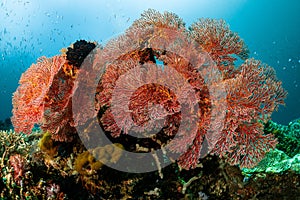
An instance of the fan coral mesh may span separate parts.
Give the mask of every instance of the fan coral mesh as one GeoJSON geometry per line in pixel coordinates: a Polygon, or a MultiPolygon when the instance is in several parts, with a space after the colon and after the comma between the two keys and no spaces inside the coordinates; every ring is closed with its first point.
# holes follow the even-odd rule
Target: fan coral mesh
{"type": "Polygon", "coordinates": [[[47,94],[53,82],[54,77],[64,64],[65,62],[65,58],[60,56],[56,56],[52,58],[47,58],[43,57],[38,60],[37,64],[33,64],[21,77],[19,83],[20,85],[17,90],[13,95],[13,113],[12,122],[14,126],[16,132],[30,133],[35,124],[38,123],[38,124],[42,123],[42,118],[44,113],[45,99],[47,98],[47,94]]]}

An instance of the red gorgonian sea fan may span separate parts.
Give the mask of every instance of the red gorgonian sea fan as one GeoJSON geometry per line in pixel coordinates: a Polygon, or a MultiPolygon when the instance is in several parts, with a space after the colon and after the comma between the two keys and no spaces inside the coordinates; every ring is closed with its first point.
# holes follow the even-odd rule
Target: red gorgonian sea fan
{"type": "Polygon", "coordinates": [[[72,114],[72,98],[74,86],[74,81],[78,72],[78,70],[85,56],[97,45],[81,40],[73,44],[64,55],[56,56],[49,58],[41,57],[36,64],[31,65],[29,69],[23,74],[19,82],[20,85],[17,89],[13,96],[13,111],[12,122],[16,132],[23,132],[29,134],[34,126],[36,124],[40,125],[42,130],[50,132],[52,135],[52,139],[59,141],[71,141],[76,133],[74,126],[72,114]]]}
{"type": "MultiPolygon", "coordinates": [[[[84,124],[90,121],[84,117],[91,115],[96,116],[101,126],[112,139],[125,138],[124,149],[130,143],[126,135],[131,131],[149,138],[159,146],[179,154],[178,163],[181,167],[188,169],[196,167],[202,154],[203,149],[208,143],[210,152],[225,158],[230,164],[238,164],[242,167],[251,167],[260,160],[269,149],[275,147],[276,141],[272,135],[265,135],[262,128],[265,121],[269,119],[271,114],[283,101],[287,93],[283,89],[272,68],[253,59],[248,59],[248,51],[242,39],[235,33],[230,30],[223,20],[202,19],[195,23],[187,29],[182,19],[173,13],[166,12],[162,13],[149,9],[143,13],[141,18],[135,21],[124,34],[110,41],[102,48],[98,48],[87,58],[94,71],[100,70],[101,76],[84,70],[79,67],[83,59],[87,54],[81,55],[82,48],[78,48],[80,62],[67,63],[64,56],[58,56],[51,59],[44,59],[31,67],[21,78],[19,87],[14,96],[13,102],[14,108],[12,121],[17,131],[29,133],[35,123],[41,124],[42,129],[51,132],[53,139],[60,141],[70,141],[76,132],[74,126],[84,124]],[[100,78],[94,93],[83,99],[75,95],[78,102],[84,106],[84,102],[94,100],[94,109],[83,108],[84,113],[77,112],[73,117],[72,99],[77,87],[75,82],[76,74],[81,74],[88,78],[83,85],[87,92],[93,87],[96,78],[100,78]],[[240,66],[234,66],[237,57],[246,61],[240,66]],[[159,130],[157,134],[145,134],[148,129],[159,130]],[[219,133],[212,137],[215,132],[219,133]]],[[[152,145],[144,147],[150,151],[156,149],[152,145]]],[[[148,145],[148,140],[141,145],[148,145]]]]}
{"type": "Polygon", "coordinates": [[[71,74],[73,70],[71,65],[67,63],[65,56],[55,56],[52,58],[41,57],[37,64],[33,64],[22,76],[20,80],[20,85],[14,94],[13,99],[13,113],[12,122],[16,132],[22,132],[30,134],[35,124],[41,125],[42,130],[52,132],[52,138],[59,141],[70,141],[75,130],[71,128],[72,114],[71,104],[69,103],[72,93],[73,84],[74,79],[71,74]]]}
{"type": "MultiPolygon", "coordinates": [[[[200,157],[203,143],[209,131],[212,120],[216,121],[217,127],[212,127],[213,130],[220,129],[221,134],[216,138],[215,145],[211,152],[225,158],[230,164],[239,164],[243,167],[251,167],[260,160],[269,149],[275,147],[276,141],[273,135],[264,135],[262,123],[269,119],[271,114],[283,101],[287,93],[282,89],[281,82],[277,80],[273,69],[253,59],[246,60],[249,52],[241,38],[235,33],[230,30],[223,20],[202,19],[192,25],[189,29],[185,28],[184,22],[175,14],[166,12],[162,14],[151,9],[143,13],[141,18],[135,21],[125,34],[109,42],[103,49],[103,58],[107,64],[105,73],[101,79],[98,92],[96,96],[96,106],[99,111],[105,107],[104,112],[99,117],[104,129],[110,132],[115,137],[128,133],[128,130],[135,130],[136,125],[143,127],[151,120],[149,115],[152,111],[148,109],[151,103],[162,105],[165,112],[161,110],[157,113],[157,121],[165,117],[161,134],[174,136],[178,130],[179,126],[186,123],[181,116],[181,109],[188,105],[195,108],[199,107],[197,114],[197,128],[195,136],[189,133],[194,130],[188,129],[180,133],[171,146],[172,151],[181,153],[178,162],[180,166],[187,169],[196,167],[200,157]],[[145,82],[145,75],[136,72],[131,75],[132,69],[156,63],[161,60],[165,68],[170,67],[183,76],[193,89],[195,97],[194,101],[189,102],[190,98],[178,105],[178,94],[184,93],[179,86],[171,89],[159,84],[149,84],[143,87],[133,84],[133,80],[138,83],[145,82]],[[223,85],[226,95],[225,102],[227,107],[218,106],[221,102],[212,101],[210,87],[206,83],[210,81],[211,86],[223,85]],[[203,77],[207,61],[204,55],[209,55],[220,72],[212,76],[203,77]],[[122,99],[122,94],[135,89],[129,102],[127,97],[122,99]],[[239,67],[234,66],[234,61],[239,58],[247,61],[239,67]],[[212,113],[213,108],[225,117],[222,119],[212,113]],[[117,112],[112,111],[119,105],[122,109],[117,112]],[[117,89],[118,93],[119,98],[114,98],[114,93],[117,89]],[[187,151],[183,151],[187,145],[187,151]],[[120,89],[119,85],[125,86],[120,89]]],[[[153,76],[159,79],[163,77],[153,76]]],[[[167,79],[175,79],[171,76],[167,79]]]]}
{"type": "Polygon", "coordinates": [[[200,19],[191,25],[190,29],[191,37],[204,48],[205,51],[209,53],[214,61],[219,65],[223,64],[224,65],[232,64],[237,59],[233,55],[240,57],[241,59],[245,59],[249,56],[249,52],[245,45],[243,40],[239,37],[237,33],[232,32],[229,27],[224,20],[208,19],[200,19]]]}
{"type": "Polygon", "coordinates": [[[65,63],[65,58],[61,56],[56,56],[52,58],[41,57],[36,64],[32,64],[30,68],[24,73],[22,75],[19,82],[20,85],[17,90],[13,95],[13,108],[12,112],[13,114],[12,121],[14,128],[16,132],[23,132],[29,134],[34,126],[34,124],[41,124],[44,112],[45,100],[52,84],[54,77],[65,63]]]}
{"type": "Polygon", "coordinates": [[[283,89],[280,83],[276,78],[274,69],[269,66],[261,64],[259,60],[249,59],[238,68],[234,78],[225,80],[227,95],[227,108],[226,119],[222,133],[213,151],[214,152],[219,155],[226,158],[229,163],[234,164],[239,164],[245,167],[251,167],[257,163],[265,154],[270,148],[274,148],[277,143],[274,136],[269,134],[265,135],[263,131],[263,125],[270,117],[272,112],[277,109],[279,104],[283,104],[287,93],[283,89]]]}

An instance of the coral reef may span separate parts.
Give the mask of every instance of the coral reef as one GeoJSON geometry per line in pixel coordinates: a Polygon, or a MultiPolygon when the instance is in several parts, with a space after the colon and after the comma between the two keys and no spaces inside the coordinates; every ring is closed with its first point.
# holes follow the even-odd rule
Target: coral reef
{"type": "MultiPolygon", "coordinates": [[[[53,199],[175,199],[202,199],[208,197],[208,199],[248,199],[252,198],[263,199],[285,198],[292,199],[297,199],[300,193],[299,189],[300,177],[295,171],[287,170],[280,173],[257,171],[248,176],[236,166],[232,166],[215,156],[208,156],[202,159],[200,165],[194,169],[186,170],[181,170],[176,163],[162,169],[162,173],[168,175],[161,179],[158,172],[154,172],[142,174],[133,174],[117,171],[102,164],[100,169],[88,174],[80,174],[80,170],[76,171],[75,160],[80,158],[84,159],[84,155],[89,153],[83,150],[78,151],[74,151],[65,157],[60,152],[50,161],[46,159],[37,147],[33,153],[31,148],[42,138],[41,133],[34,133],[30,135],[19,134],[12,132],[0,131],[1,145],[7,148],[1,150],[0,157],[5,159],[1,161],[1,180],[0,185],[1,195],[0,199],[45,199],[49,200],[53,199]],[[15,177],[14,168],[19,162],[12,165],[8,162],[8,158],[16,155],[18,160],[26,158],[26,163],[20,168],[16,167],[16,169],[23,169],[20,173],[24,175],[15,177]]],[[[87,156],[90,160],[94,160],[91,156],[87,156]]]]}
{"type": "MultiPolygon", "coordinates": [[[[52,187],[53,183],[43,181],[43,178],[40,173],[43,161],[40,157],[34,157],[39,155],[38,150],[35,148],[40,137],[40,133],[37,132],[33,133],[29,136],[21,133],[19,134],[14,132],[10,130],[11,131],[0,131],[0,143],[1,147],[0,156],[1,167],[0,176],[1,179],[0,184],[0,198],[5,200],[6,199],[57,199],[60,194],[63,198],[63,194],[58,190],[50,192],[49,187],[52,187]],[[39,163],[35,162],[35,160],[39,160],[39,163]]],[[[44,168],[44,169],[46,173],[46,168],[44,168]]]]}
{"type": "Polygon", "coordinates": [[[279,186],[285,188],[283,194],[292,198],[299,194],[299,176],[295,175],[295,171],[285,171],[281,174],[260,172],[264,178],[254,175],[245,179],[239,167],[251,167],[257,164],[269,150],[275,147],[277,143],[274,130],[268,131],[266,124],[272,113],[284,100],[286,93],[271,67],[248,57],[248,51],[242,39],[221,20],[202,19],[186,29],[184,21],[175,14],[167,12],[163,14],[151,9],[144,12],[141,18],[135,21],[124,34],[108,42],[104,47],[82,40],[76,42],[60,55],[49,58],[42,57],[22,75],[19,86],[13,97],[13,113],[12,122],[16,132],[0,132],[1,152],[1,196],[16,199],[142,199],[169,199],[174,198],[197,199],[245,199],[254,198],[271,199],[271,189],[275,190],[276,186],[269,186],[270,181],[279,180],[279,186]],[[168,166],[160,169],[160,163],[165,160],[155,157],[152,165],[157,166],[158,171],[142,174],[120,172],[105,165],[126,159],[123,149],[132,153],[151,152],[160,149],[181,155],[168,166]],[[74,108],[72,101],[78,89],[78,80],[80,76],[84,77],[84,94],[94,88],[96,92],[79,99],[79,108],[74,108]],[[99,140],[95,127],[100,126],[113,145],[108,145],[99,140]],[[81,140],[96,141],[102,145],[87,149],[81,140]],[[82,67],[82,63],[90,64],[94,70],[99,69],[102,74],[87,71],[82,67]],[[202,150],[210,144],[210,154],[203,158],[202,150]],[[83,136],[79,136],[76,127],[84,125],[83,136]],[[239,66],[234,65],[237,57],[245,62],[239,66]],[[39,132],[33,134],[32,130],[36,124],[40,126],[39,132]],[[86,106],[91,100],[94,107],[91,109],[86,106]],[[135,138],[130,135],[133,131],[139,137],[135,138]],[[74,115],[74,109],[80,109],[80,112],[74,115]],[[95,88],[94,82],[100,77],[95,88]],[[91,115],[96,119],[86,118],[91,115]],[[211,134],[219,131],[218,135],[211,134]],[[180,129],[183,124],[186,128],[180,129]]]}

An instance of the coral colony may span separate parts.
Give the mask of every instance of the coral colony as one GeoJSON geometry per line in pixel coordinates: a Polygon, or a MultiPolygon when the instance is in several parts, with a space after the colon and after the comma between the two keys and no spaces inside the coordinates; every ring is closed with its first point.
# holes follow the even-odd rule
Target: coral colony
{"type": "MultiPolygon", "coordinates": [[[[249,167],[261,159],[266,151],[276,145],[276,141],[272,135],[264,135],[262,123],[268,119],[273,111],[282,103],[286,94],[278,81],[272,68],[253,59],[248,59],[239,68],[233,65],[237,57],[247,59],[247,49],[238,35],[230,31],[227,25],[222,21],[207,19],[197,21],[187,31],[182,20],[175,15],[170,13],[161,14],[153,10],[149,10],[127,30],[125,34],[111,41],[102,50],[101,63],[108,63],[96,94],[96,107],[105,130],[110,132],[115,138],[123,134],[134,125],[126,124],[127,113],[120,113],[122,120],[123,127],[118,127],[113,117],[110,106],[113,90],[117,80],[124,74],[139,64],[152,63],[157,59],[163,61],[164,65],[176,69],[189,83],[195,91],[196,95],[195,102],[191,102],[192,106],[199,105],[198,115],[200,116],[197,133],[190,148],[179,159],[179,164],[185,168],[195,167],[198,161],[202,142],[208,128],[212,103],[209,99],[209,92],[201,74],[197,74],[197,68],[203,62],[197,54],[201,55],[203,51],[207,52],[216,63],[218,68],[223,74],[222,80],[227,94],[227,109],[221,136],[218,140],[213,152],[223,157],[226,156],[230,163],[249,167]],[[180,48],[185,55],[198,60],[197,66],[193,66],[187,59],[166,50],[180,48]],[[188,40],[181,43],[177,42],[174,32],[179,33],[188,40]],[[192,47],[189,40],[197,42],[198,46],[192,47]],[[147,34],[136,35],[141,28],[147,34]],[[162,49],[148,48],[149,45],[159,47],[162,49]],[[139,48],[132,51],[132,45],[139,48]],[[122,55],[115,60],[114,55],[122,55]],[[163,37],[166,44],[161,44],[163,37]],[[100,112],[103,107],[104,113],[100,112]]],[[[76,75],[80,72],[80,65],[87,54],[95,45],[79,41],[70,48],[66,55],[62,55],[51,58],[40,58],[37,64],[33,64],[22,76],[20,80],[20,86],[14,94],[13,103],[14,107],[12,121],[16,132],[30,133],[35,123],[41,125],[42,130],[50,132],[54,141],[71,141],[76,133],[72,116],[71,102],[76,75]],[[80,60],[76,62],[71,59],[80,60]]],[[[129,107],[133,119],[141,126],[149,120],[147,114],[140,111],[150,103],[162,104],[167,111],[167,121],[162,131],[164,135],[171,136],[176,133],[176,127],[181,123],[180,108],[184,106],[179,104],[175,93],[162,85],[150,84],[141,87],[132,95],[132,102],[129,107]]],[[[183,140],[178,142],[177,146],[186,145],[183,140]]],[[[186,91],[175,91],[182,94],[186,91]]],[[[182,102],[187,105],[190,102],[182,102]]],[[[123,102],[118,102],[121,106],[123,102]]],[[[179,90],[183,88],[175,88],[179,90]]]]}
{"type": "MultiPolygon", "coordinates": [[[[76,126],[84,124],[88,133],[86,138],[92,138],[93,128],[97,123],[102,127],[108,137],[122,149],[134,152],[149,152],[169,145],[169,151],[179,154],[176,162],[181,169],[192,170],[201,162],[203,146],[210,145],[210,154],[217,155],[228,163],[242,167],[251,167],[257,164],[271,148],[275,148],[277,141],[273,134],[264,134],[264,124],[270,119],[271,113],[283,104],[287,93],[277,79],[273,68],[254,59],[248,57],[249,52],[244,42],[236,33],[232,32],[223,20],[200,19],[187,28],[181,18],[170,12],[160,13],[151,9],[146,11],[120,36],[111,40],[104,46],[82,40],[78,41],[63,51],[62,55],[58,55],[51,58],[42,57],[25,72],[20,79],[18,88],[13,97],[13,113],[12,122],[16,133],[30,134],[35,126],[39,126],[43,135],[38,145],[43,152],[48,155],[44,157],[48,165],[60,170],[62,174],[80,174],[85,186],[93,191],[102,186],[93,175],[102,167],[102,163],[94,159],[83,147],[77,134],[76,126]],[[72,101],[77,88],[76,78],[84,73],[86,87],[94,87],[90,84],[97,75],[85,70],[81,65],[89,54],[93,56],[92,65],[96,71],[101,71],[100,79],[94,93],[94,110],[92,111],[83,106],[81,114],[74,115],[72,101]],[[145,139],[133,139],[129,132],[140,134],[149,126],[154,127],[159,125],[157,134],[151,134],[145,139]],[[96,121],[85,118],[91,112],[95,112],[96,121]],[[219,133],[210,141],[206,141],[215,130],[219,133]],[[237,59],[244,60],[240,66],[234,65],[237,59]],[[57,162],[58,157],[65,157],[65,161],[57,162]],[[153,122],[162,121],[158,125],[153,122]],[[148,83],[141,86],[141,82],[148,83]],[[214,94],[218,98],[211,98],[214,94]],[[186,129],[179,129],[184,125],[186,129]],[[157,73],[163,74],[157,77],[157,73]]],[[[21,168],[26,164],[24,155],[17,153],[9,158],[12,167],[18,170],[13,173],[13,178],[18,185],[22,182],[21,176],[27,171],[21,168]]],[[[117,162],[121,153],[109,146],[93,149],[101,154],[116,152],[114,156],[106,158],[108,162],[117,162]]],[[[59,192],[59,185],[50,182],[44,183],[47,188],[53,187],[59,192]]]]}

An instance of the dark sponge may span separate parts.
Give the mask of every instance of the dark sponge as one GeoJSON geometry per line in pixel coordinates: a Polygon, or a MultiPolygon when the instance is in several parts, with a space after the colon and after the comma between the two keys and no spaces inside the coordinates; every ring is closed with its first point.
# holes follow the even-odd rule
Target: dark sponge
{"type": "Polygon", "coordinates": [[[78,68],[80,68],[81,65],[85,58],[96,46],[97,45],[91,42],[88,42],[84,40],[79,40],[74,43],[72,47],[68,47],[66,52],[68,63],[78,68]]]}

